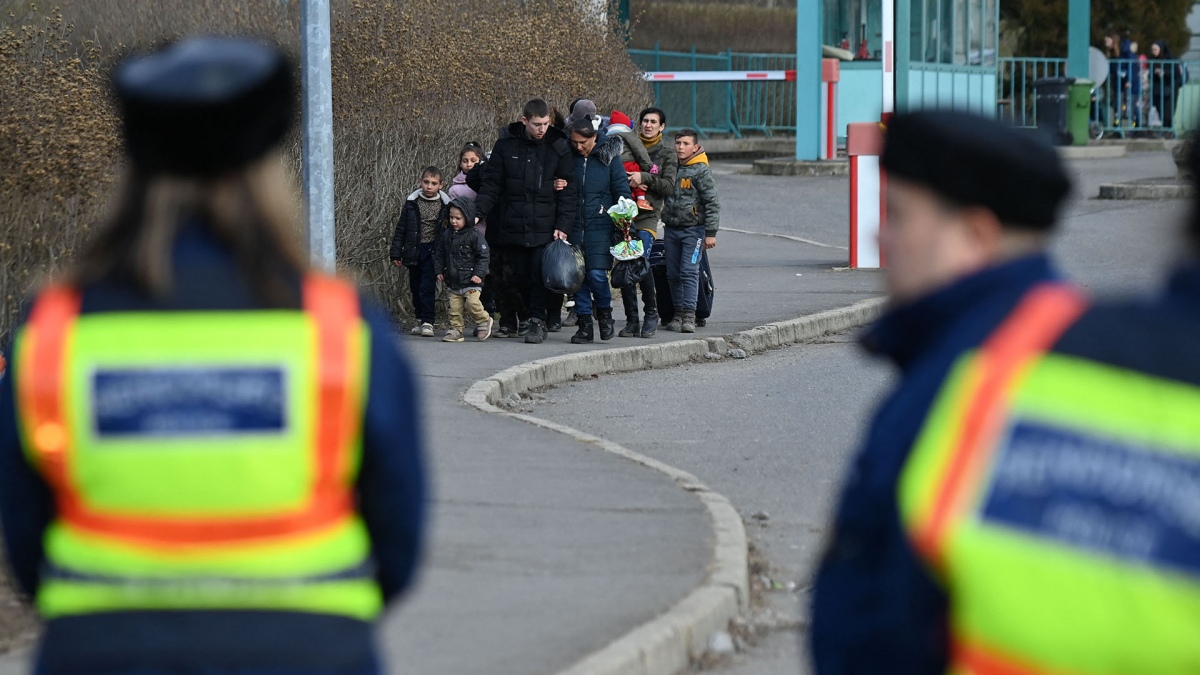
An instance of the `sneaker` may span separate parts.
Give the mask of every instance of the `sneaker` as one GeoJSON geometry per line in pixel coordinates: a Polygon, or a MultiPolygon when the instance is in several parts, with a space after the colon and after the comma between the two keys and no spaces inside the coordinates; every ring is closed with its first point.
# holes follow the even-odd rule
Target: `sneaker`
{"type": "Polygon", "coordinates": [[[422,326],[419,322],[410,330],[410,334],[414,336],[422,336],[422,326]]]}
{"type": "Polygon", "coordinates": [[[494,337],[501,339],[513,338],[517,337],[517,329],[510,326],[503,325],[494,332],[494,337]]]}
{"type": "Polygon", "coordinates": [[[680,332],[682,325],[682,320],[677,316],[667,323],[661,326],[662,329],[667,331],[680,332]]]}
{"type": "Polygon", "coordinates": [[[452,329],[446,333],[442,339],[443,342],[464,342],[465,339],[463,334],[460,330],[452,329]]]}
{"type": "Polygon", "coordinates": [[[428,323],[423,323],[420,327],[420,335],[423,337],[434,337],[435,335],[434,328],[432,324],[428,323]]]}
{"type": "Polygon", "coordinates": [[[705,327],[707,322],[706,319],[701,319],[697,318],[695,321],[695,326],[698,327],[705,327]]]}
{"type": "Polygon", "coordinates": [[[695,333],[696,329],[695,318],[694,312],[684,312],[681,321],[680,333],[695,333]]]}
{"type": "Polygon", "coordinates": [[[527,331],[525,335],[525,342],[529,344],[539,344],[543,343],[546,337],[546,327],[542,321],[535,319],[530,319],[527,331]]]}
{"type": "Polygon", "coordinates": [[[556,318],[550,317],[547,322],[547,332],[557,332],[561,331],[563,325],[561,317],[556,318]]]}
{"type": "Polygon", "coordinates": [[[476,339],[481,342],[487,340],[492,334],[492,328],[494,324],[494,319],[489,319],[486,325],[478,326],[475,331],[476,339]]]}
{"type": "Polygon", "coordinates": [[[518,337],[525,337],[528,333],[530,329],[530,321],[520,321],[518,325],[517,333],[516,333],[518,337]]]}

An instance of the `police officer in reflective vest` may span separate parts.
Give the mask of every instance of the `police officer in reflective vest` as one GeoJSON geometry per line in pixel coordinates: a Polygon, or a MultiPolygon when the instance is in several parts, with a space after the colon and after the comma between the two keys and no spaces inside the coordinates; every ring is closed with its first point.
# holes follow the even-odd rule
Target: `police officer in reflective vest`
{"type": "MultiPolygon", "coordinates": [[[[947,409],[943,392],[966,376],[968,386],[978,382],[959,365],[964,356],[999,343],[999,357],[1011,359],[1013,333],[1018,347],[1044,338],[1042,327],[1072,321],[1082,304],[1075,292],[1062,283],[1046,253],[1047,240],[1071,186],[1055,149],[1028,131],[1014,129],[996,121],[955,112],[920,112],[894,117],[887,130],[882,165],[886,171],[888,216],[880,240],[887,267],[884,273],[891,301],[888,311],[863,337],[864,347],[895,362],[902,376],[878,410],[848,477],[837,509],[831,539],[817,575],[812,608],[811,651],[817,673],[944,673],[951,665],[952,628],[959,599],[931,563],[930,552],[945,551],[914,534],[908,503],[928,498],[930,485],[900,486],[919,457],[920,443],[932,437],[942,441],[970,399],[960,398],[947,409]]],[[[989,577],[981,586],[1007,598],[1005,581],[989,577]]],[[[1014,621],[1052,623],[1053,617],[1030,614],[1014,621]]],[[[971,553],[993,562],[1004,552],[977,550],[971,553]]],[[[937,533],[945,533],[945,510],[937,510],[937,533]]]]}
{"type": "Polygon", "coordinates": [[[413,373],[393,342],[387,318],[365,304],[350,283],[308,269],[297,244],[295,203],[277,147],[291,125],[296,97],[289,63],[277,50],[244,39],[187,39],[154,53],[127,58],[113,72],[130,166],[112,220],[85,249],[66,279],[40,290],[15,338],[8,375],[0,387],[0,507],[9,561],[21,588],[34,597],[46,626],[36,655],[38,673],[372,673],[380,671],[372,636],[373,620],[409,584],[423,538],[424,475],[413,373]]]}

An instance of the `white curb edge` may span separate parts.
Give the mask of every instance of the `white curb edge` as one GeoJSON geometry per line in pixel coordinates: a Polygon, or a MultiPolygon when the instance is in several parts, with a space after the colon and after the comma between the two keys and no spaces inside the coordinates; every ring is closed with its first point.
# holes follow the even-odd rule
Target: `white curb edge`
{"type": "Polygon", "coordinates": [[[695,494],[707,508],[714,531],[713,551],[707,579],[666,613],[638,627],[566,669],[557,675],[676,675],[705,653],[711,636],[749,608],[748,547],[742,518],[728,499],[703,484],[696,476],[597,436],[530,415],[507,412],[495,404],[504,398],[543,387],[563,384],[580,377],[683,365],[713,351],[725,355],[733,347],[756,353],[867,324],[881,314],[885,300],[878,298],[780,323],[770,324],[724,337],[688,339],[674,342],[569,354],[517,365],[473,384],[464,395],[464,402],[484,412],[508,416],[551,430],[666,474],[681,488],[695,494]]]}

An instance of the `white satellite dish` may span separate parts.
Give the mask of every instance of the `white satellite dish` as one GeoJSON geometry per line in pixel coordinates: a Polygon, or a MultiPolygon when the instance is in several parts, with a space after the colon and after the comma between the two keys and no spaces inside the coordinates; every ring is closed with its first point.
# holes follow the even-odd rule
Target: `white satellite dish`
{"type": "Polygon", "coordinates": [[[1105,82],[1109,74],[1109,61],[1102,51],[1095,47],[1089,48],[1089,77],[1095,84],[1095,86],[1098,90],[1105,82]]]}

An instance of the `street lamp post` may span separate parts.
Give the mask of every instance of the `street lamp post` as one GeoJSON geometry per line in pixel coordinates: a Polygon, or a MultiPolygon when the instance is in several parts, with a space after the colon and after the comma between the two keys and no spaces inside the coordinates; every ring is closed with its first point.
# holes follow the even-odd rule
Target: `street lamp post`
{"type": "Polygon", "coordinates": [[[301,46],[303,101],[302,128],[303,142],[302,151],[303,183],[309,252],[313,266],[332,273],[336,267],[334,208],[333,120],[332,108],[330,14],[328,0],[301,0],[301,46]]]}

